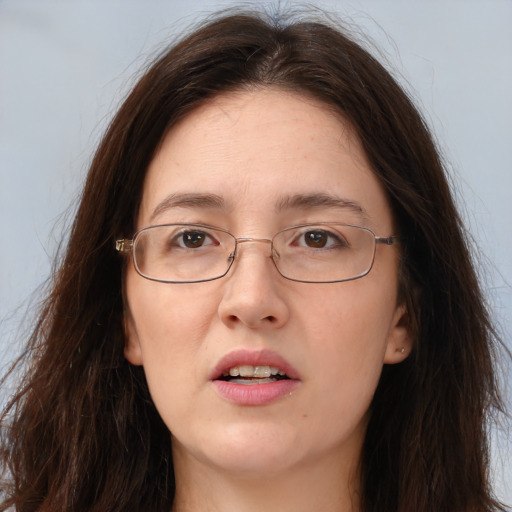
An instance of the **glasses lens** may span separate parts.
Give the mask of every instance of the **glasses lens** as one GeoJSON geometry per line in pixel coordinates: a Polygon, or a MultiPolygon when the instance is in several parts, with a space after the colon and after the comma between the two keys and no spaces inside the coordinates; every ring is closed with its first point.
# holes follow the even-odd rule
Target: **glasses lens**
{"type": "Polygon", "coordinates": [[[141,275],[147,278],[159,281],[172,282],[194,282],[214,279],[223,276],[229,269],[235,247],[235,238],[227,232],[201,225],[190,225],[170,224],[147,227],[138,232],[135,238],[134,251],[134,260],[136,268],[141,275]]]}
{"type": "Polygon", "coordinates": [[[273,240],[274,260],[278,269],[283,276],[293,280],[309,282],[331,282],[349,280],[364,276],[369,272],[373,263],[375,248],[375,236],[370,230],[360,227],[341,224],[329,223],[330,224],[307,225],[288,228],[278,233],[273,240]]]}

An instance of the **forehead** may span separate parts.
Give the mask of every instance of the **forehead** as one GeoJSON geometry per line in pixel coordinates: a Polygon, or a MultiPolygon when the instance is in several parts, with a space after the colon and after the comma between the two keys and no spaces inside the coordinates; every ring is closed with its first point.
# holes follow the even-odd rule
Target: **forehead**
{"type": "Polygon", "coordinates": [[[210,194],[221,198],[219,206],[230,212],[253,209],[269,209],[273,211],[290,197],[312,194],[336,197],[359,204],[371,216],[373,210],[387,209],[387,203],[382,190],[368,163],[358,138],[349,124],[329,107],[318,101],[295,93],[273,89],[233,92],[218,96],[199,107],[174,126],[166,136],[147,171],[138,225],[148,223],[158,205],[170,195],[210,194]]]}
{"type": "Polygon", "coordinates": [[[342,153],[331,150],[343,148],[365,167],[366,159],[358,138],[346,120],[334,108],[310,97],[296,93],[275,88],[263,88],[250,91],[234,91],[214,97],[194,110],[178,123],[166,136],[153,164],[155,166],[159,157],[168,158],[173,153],[176,159],[184,156],[192,163],[192,158],[198,161],[204,158],[212,162],[225,156],[234,157],[246,166],[252,162],[263,171],[263,163],[274,158],[283,161],[313,158],[324,150],[326,157],[335,156],[338,160],[342,153]],[[268,150],[264,153],[259,152],[262,146],[268,150]]]}

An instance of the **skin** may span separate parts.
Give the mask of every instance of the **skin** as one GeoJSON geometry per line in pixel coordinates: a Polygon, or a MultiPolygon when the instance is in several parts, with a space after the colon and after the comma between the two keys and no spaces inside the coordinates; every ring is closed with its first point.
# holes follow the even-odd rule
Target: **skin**
{"type": "MultiPolygon", "coordinates": [[[[211,282],[188,284],[164,284],[141,278],[130,264],[126,277],[126,358],[134,365],[143,365],[153,401],[172,435],[177,492],[173,511],[251,511],[255,510],[338,511],[358,510],[358,468],[368,411],[383,365],[401,362],[412,348],[405,310],[397,301],[397,275],[399,252],[397,246],[378,245],[373,268],[368,275],[358,280],[331,284],[304,284],[283,279],[274,267],[267,244],[246,243],[227,276],[211,282]],[[267,405],[239,406],[219,395],[208,378],[220,358],[237,349],[271,349],[289,362],[300,374],[299,385],[289,394],[267,405]]],[[[223,94],[197,108],[169,132],[147,171],[137,227],[170,222],[196,222],[219,226],[239,237],[271,238],[281,228],[305,222],[337,221],[367,226],[379,236],[395,235],[390,206],[349,124],[318,101],[273,88],[223,94]],[[275,209],[284,194],[333,194],[358,204],[364,213],[345,208],[310,207],[275,209]],[[225,206],[185,206],[155,210],[171,193],[215,193],[223,198],[225,206]]]]}

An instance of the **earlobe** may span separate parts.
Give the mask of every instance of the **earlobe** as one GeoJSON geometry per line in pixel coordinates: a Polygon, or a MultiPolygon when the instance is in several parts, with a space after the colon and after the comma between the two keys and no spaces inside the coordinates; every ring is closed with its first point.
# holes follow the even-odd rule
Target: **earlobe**
{"type": "Polygon", "coordinates": [[[124,319],[125,344],[124,351],[125,358],[132,364],[140,367],[143,363],[142,353],[139,338],[132,315],[128,308],[125,308],[124,319]]]}
{"type": "Polygon", "coordinates": [[[406,308],[403,304],[396,308],[388,337],[388,341],[385,354],[384,361],[385,364],[394,364],[402,362],[408,357],[412,350],[413,342],[413,338],[410,318],[406,308]]]}

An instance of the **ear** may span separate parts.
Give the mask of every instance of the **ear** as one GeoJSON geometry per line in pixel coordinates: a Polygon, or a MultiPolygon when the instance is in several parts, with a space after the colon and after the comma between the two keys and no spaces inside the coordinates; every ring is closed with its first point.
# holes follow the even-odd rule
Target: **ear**
{"type": "Polygon", "coordinates": [[[126,359],[132,364],[140,367],[143,363],[142,353],[139,338],[133,317],[128,307],[125,306],[124,319],[125,342],[124,353],[126,359]]]}
{"type": "Polygon", "coordinates": [[[388,340],[384,360],[384,364],[394,364],[399,363],[406,359],[412,351],[413,345],[412,325],[411,324],[410,317],[407,311],[406,306],[402,304],[396,307],[388,336],[388,340]]]}

